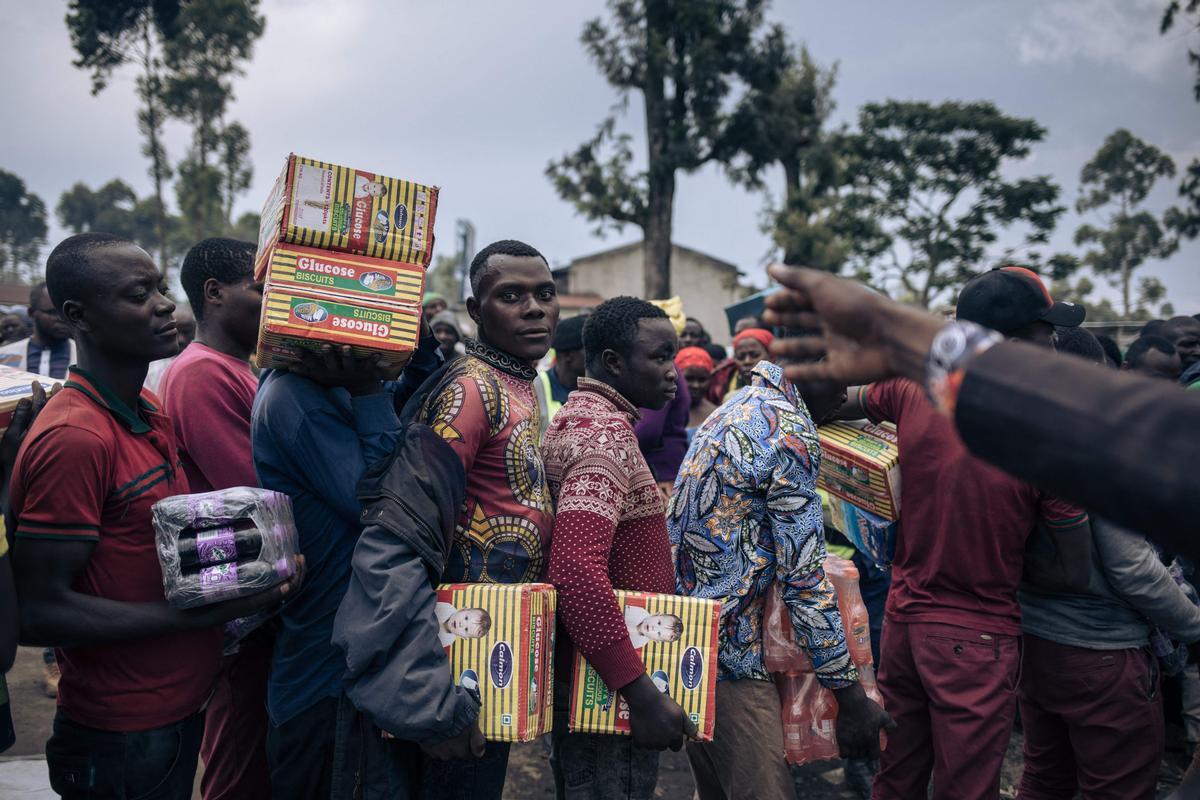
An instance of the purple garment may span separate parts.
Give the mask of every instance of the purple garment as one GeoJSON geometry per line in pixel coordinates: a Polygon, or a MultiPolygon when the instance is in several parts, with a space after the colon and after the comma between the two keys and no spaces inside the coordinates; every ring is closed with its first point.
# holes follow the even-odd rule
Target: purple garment
{"type": "Polygon", "coordinates": [[[690,409],[690,396],[682,371],[677,371],[677,392],[674,400],[661,410],[639,409],[641,419],[634,425],[640,448],[657,482],[674,482],[680,465],[688,447],[687,427],[690,409]]]}

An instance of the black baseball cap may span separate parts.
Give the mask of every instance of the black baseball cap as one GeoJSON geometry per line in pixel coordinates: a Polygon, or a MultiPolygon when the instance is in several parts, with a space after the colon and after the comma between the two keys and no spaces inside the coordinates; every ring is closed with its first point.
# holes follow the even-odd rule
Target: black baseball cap
{"type": "Polygon", "coordinates": [[[558,352],[571,352],[583,349],[583,328],[587,318],[585,314],[565,319],[559,320],[552,343],[553,348],[558,352]]]}
{"type": "Polygon", "coordinates": [[[1076,327],[1085,320],[1086,311],[1083,306],[1068,302],[1054,301],[1045,285],[1035,272],[1024,267],[1004,266],[979,275],[968,281],[961,291],[957,302],[956,315],[958,319],[974,322],[1007,335],[1039,320],[1061,327],[1076,327]]]}

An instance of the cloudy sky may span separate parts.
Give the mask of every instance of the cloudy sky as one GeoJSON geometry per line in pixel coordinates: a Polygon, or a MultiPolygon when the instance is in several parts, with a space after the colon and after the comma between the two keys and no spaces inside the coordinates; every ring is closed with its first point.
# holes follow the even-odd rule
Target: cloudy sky
{"type": "MultiPolygon", "coordinates": [[[[444,252],[451,249],[454,219],[471,219],[481,243],[511,236],[537,245],[555,264],[639,237],[635,228],[598,240],[591,226],[556,196],[543,174],[546,163],[587,138],[617,99],[577,43],[583,22],[605,11],[602,0],[539,1],[264,0],[267,27],[245,76],[238,81],[231,116],[246,125],[253,139],[254,183],[237,210],[257,210],[289,151],[442,186],[437,228],[444,252]]],[[[1050,130],[1019,174],[1052,174],[1073,204],[1080,168],[1112,130],[1124,126],[1171,154],[1181,168],[1200,153],[1200,105],[1192,101],[1186,34],[1157,35],[1163,0],[945,0],[905,3],[775,0],[772,14],[823,63],[839,62],[836,120],[852,122],[863,103],[891,98],[934,101],[988,99],[1010,114],[1033,117],[1050,130]]],[[[3,70],[4,131],[0,138],[0,167],[18,173],[49,206],[76,180],[94,186],[119,176],[144,194],[151,190],[136,128],[132,73],[122,73],[100,97],[91,97],[88,76],[70,65],[73,55],[63,20],[66,2],[0,0],[0,66],[3,70]]],[[[680,179],[675,212],[675,240],[737,264],[761,285],[769,243],[759,224],[764,198],[732,187],[716,168],[680,179]]],[[[1179,311],[1200,312],[1200,246],[1193,242],[1168,261],[1152,263],[1143,273],[1161,277],[1179,311]]],[[[1053,245],[1067,251],[1080,218],[1071,211],[1060,221],[1053,245]]],[[[176,124],[167,132],[171,157],[178,161],[187,145],[188,130],[176,124]]],[[[1150,200],[1160,210],[1173,203],[1175,186],[1163,184],[1150,200]]],[[[623,125],[643,141],[637,98],[623,125]]]]}

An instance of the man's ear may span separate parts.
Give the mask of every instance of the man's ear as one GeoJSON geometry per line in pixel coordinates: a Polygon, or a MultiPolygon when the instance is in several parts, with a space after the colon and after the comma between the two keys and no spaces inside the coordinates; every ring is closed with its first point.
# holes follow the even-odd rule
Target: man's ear
{"type": "Polygon", "coordinates": [[[215,278],[208,278],[205,282],[202,288],[202,294],[206,305],[222,305],[223,299],[223,285],[215,278]]]}
{"type": "Polygon", "coordinates": [[[620,377],[623,373],[625,364],[624,359],[618,352],[610,348],[607,348],[601,352],[600,360],[601,364],[608,373],[614,377],[620,377]]]}
{"type": "Polygon", "coordinates": [[[74,300],[67,300],[62,307],[62,313],[67,322],[73,327],[85,332],[91,332],[90,324],[86,319],[83,305],[74,300]]]}
{"type": "Polygon", "coordinates": [[[481,325],[480,303],[473,295],[466,300],[466,308],[469,316],[475,324],[477,329],[479,329],[481,325]]]}

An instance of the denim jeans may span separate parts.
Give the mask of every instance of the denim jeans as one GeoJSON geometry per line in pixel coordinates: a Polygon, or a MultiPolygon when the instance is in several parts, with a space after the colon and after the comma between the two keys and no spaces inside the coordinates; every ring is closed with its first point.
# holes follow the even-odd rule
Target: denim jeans
{"type": "Polygon", "coordinates": [[[199,712],[171,725],[145,731],[129,732],[104,731],[80,725],[72,721],[60,711],[55,716],[52,735],[45,748],[51,788],[66,800],[190,800],[203,730],[203,715],[199,712]]]}
{"type": "Polygon", "coordinates": [[[557,800],[649,800],[654,797],[659,767],[659,752],[634,746],[631,736],[568,733],[570,683],[558,680],[555,687],[555,720],[551,738],[550,760],[554,776],[557,800]]]}
{"type": "Polygon", "coordinates": [[[882,633],[886,603],[892,580],[890,571],[882,570],[875,566],[872,561],[856,551],[852,560],[859,574],[859,588],[868,614],[873,660],[877,668],[880,663],[882,633]]]}
{"type": "Polygon", "coordinates": [[[334,765],[335,737],[338,707],[338,698],[324,698],[281,725],[268,724],[266,749],[273,797],[290,800],[327,800],[330,796],[334,765]]]}
{"type": "Polygon", "coordinates": [[[478,760],[444,761],[422,758],[420,800],[500,800],[503,793],[511,744],[504,742],[487,742],[485,756],[478,760]]]}

